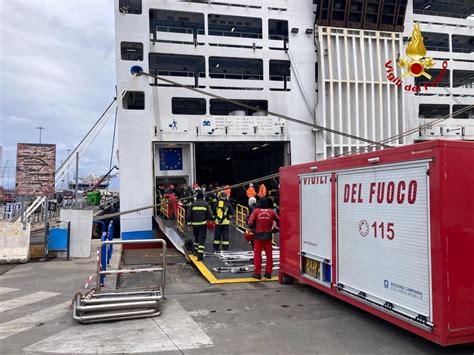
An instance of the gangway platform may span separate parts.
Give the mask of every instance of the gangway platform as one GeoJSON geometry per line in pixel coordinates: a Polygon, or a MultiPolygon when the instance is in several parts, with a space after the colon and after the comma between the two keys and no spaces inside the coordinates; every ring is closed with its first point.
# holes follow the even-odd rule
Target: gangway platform
{"type": "MultiPolygon", "coordinates": [[[[253,254],[252,249],[248,242],[244,239],[242,230],[234,224],[231,224],[229,233],[230,247],[227,254],[231,253],[241,260],[236,260],[229,262],[229,260],[220,260],[225,256],[226,252],[215,254],[213,249],[214,231],[208,230],[206,239],[204,259],[202,262],[197,260],[196,256],[187,253],[184,246],[187,239],[194,240],[191,227],[183,226],[178,230],[176,221],[164,218],[160,215],[156,215],[155,219],[160,229],[174,246],[179,251],[186,256],[191,263],[198,269],[210,284],[216,284],[254,282],[259,282],[278,281],[277,275],[278,269],[279,251],[277,247],[274,251],[274,265],[273,278],[258,280],[251,277],[253,273],[253,254]]],[[[277,245],[279,239],[277,233],[275,238],[277,245]]],[[[265,270],[263,265],[262,270],[265,270]]]]}

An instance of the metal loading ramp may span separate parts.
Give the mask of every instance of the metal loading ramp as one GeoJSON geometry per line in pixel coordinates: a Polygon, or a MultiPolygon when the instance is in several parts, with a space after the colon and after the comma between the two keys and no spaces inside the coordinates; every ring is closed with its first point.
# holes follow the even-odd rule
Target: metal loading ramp
{"type": "MultiPolygon", "coordinates": [[[[271,279],[266,279],[258,280],[251,277],[253,273],[253,253],[251,245],[243,238],[242,222],[242,216],[230,226],[229,237],[230,245],[228,251],[222,251],[218,254],[214,254],[213,244],[214,236],[214,230],[208,230],[206,239],[204,259],[202,262],[197,260],[197,257],[186,251],[184,246],[187,239],[194,240],[192,230],[187,228],[179,219],[177,220],[165,218],[168,214],[161,214],[154,217],[160,229],[174,246],[178,250],[186,256],[187,258],[206,279],[211,284],[241,283],[248,282],[265,282],[278,280],[279,254],[279,248],[274,246],[273,256],[274,262],[273,274],[271,279]],[[234,256],[233,260],[229,260],[230,255],[234,256]]],[[[265,260],[265,255],[263,252],[262,259],[262,270],[264,270],[265,260]]],[[[279,233],[276,233],[274,239],[277,246],[279,238],[279,233]]]]}
{"type": "MultiPolygon", "coordinates": [[[[204,261],[198,261],[196,256],[192,255],[188,256],[191,262],[211,284],[241,283],[248,282],[254,282],[277,281],[278,279],[277,273],[279,262],[274,250],[274,260],[273,277],[270,279],[263,279],[259,280],[251,277],[253,273],[253,252],[237,251],[232,251],[228,253],[222,252],[218,254],[205,254],[204,261]],[[226,256],[235,258],[231,263],[226,257],[226,256]]],[[[265,264],[265,259],[263,255],[262,270],[264,270],[265,264]]],[[[279,250],[275,249],[277,252],[279,255],[279,250]]]]}

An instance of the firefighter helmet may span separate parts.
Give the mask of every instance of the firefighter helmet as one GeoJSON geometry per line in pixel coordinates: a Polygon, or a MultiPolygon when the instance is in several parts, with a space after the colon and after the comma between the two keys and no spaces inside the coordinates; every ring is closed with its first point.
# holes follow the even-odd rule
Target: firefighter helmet
{"type": "Polygon", "coordinates": [[[255,235],[253,231],[247,230],[246,230],[244,234],[244,238],[248,241],[250,241],[254,240],[255,235]]]}
{"type": "Polygon", "coordinates": [[[215,222],[213,221],[207,221],[207,229],[211,230],[215,228],[215,222]]]}

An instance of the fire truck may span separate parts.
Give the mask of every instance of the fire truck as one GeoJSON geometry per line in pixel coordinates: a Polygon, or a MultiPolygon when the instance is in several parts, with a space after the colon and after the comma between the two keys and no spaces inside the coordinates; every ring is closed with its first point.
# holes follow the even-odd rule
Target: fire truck
{"type": "Polygon", "coordinates": [[[281,250],[279,280],[284,283],[296,280],[307,284],[443,346],[474,342],[474,143],[439,140],[293,166],[280,168],[281,250]]]}

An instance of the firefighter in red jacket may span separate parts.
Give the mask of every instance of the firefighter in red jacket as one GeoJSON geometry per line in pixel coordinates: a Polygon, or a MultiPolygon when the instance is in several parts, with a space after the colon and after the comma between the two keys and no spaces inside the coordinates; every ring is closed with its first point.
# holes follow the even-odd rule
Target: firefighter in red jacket
{"type": "Polygon", "coordinates": [[[274,222],[279,220],[279,216],[270,208],[268,206],[266,198],[260,201],[260,207],[254,210],[249,219],[248,224],[250,228],[255,230],[254,251],[254,273],[252,277],[257,279],[261,279],[262,248],[265,251],[266,261],[265,277],[270,280],[273,267],[272,248],[272,231],[274,222]]]}

